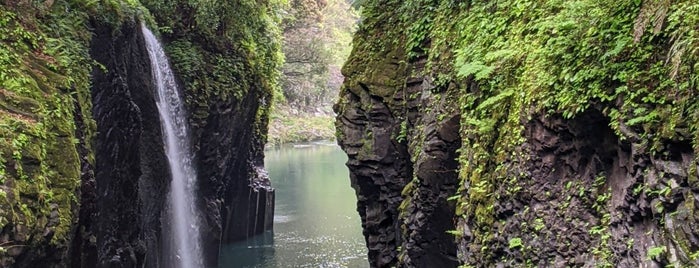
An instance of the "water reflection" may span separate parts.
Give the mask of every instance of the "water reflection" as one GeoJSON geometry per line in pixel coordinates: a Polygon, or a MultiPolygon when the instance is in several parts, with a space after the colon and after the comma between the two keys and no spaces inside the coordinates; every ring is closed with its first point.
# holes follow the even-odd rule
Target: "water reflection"
{"type": "Polygon", "coordinates": [[[273,233],[269,231],[242,242],[229,245],[222,248],[220,258],[220,267],[263,267],[259,264],[267,263],[270,260],[274,259],[274,248],[273,233]]]}
{"type": "Polygon", "coordinates": [[[367,257],[359,217],[356,211],[356,198],[349,182],[347,169],[344,165],[347,159],[345,154],[335,145],[327,142],[303,145],[290,146],[266,151],[265,163],[276,191],[274,226],[275,230],[242,242],[224,246],[221,252],[220,268],[251,267],[368,267],[367,257]]]}

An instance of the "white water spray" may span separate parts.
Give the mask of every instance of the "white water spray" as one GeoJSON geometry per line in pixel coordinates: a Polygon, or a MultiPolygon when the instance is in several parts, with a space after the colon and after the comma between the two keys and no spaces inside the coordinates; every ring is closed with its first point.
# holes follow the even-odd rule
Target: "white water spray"
{"type": "Polygon", "coordinates": [[[189,133],[184,109],[173,74],[164,51],[158,40],[146,26],[142,24],[142,29],[151,64],[153,79],[157,88],[157,105],[161,120],[161,128],[163,133],[165,149],[172,175],[172,179],[168,196],[168,201],[170,224],[169,230],[173,243],[169,246],[174,252],[172,267],[185,268],[194,268],[203,267],[203,262],[200,241],[198,217],[194,199],[196,180],[196,173],[192,164],[192,155],[188,138],[189,133]]]}

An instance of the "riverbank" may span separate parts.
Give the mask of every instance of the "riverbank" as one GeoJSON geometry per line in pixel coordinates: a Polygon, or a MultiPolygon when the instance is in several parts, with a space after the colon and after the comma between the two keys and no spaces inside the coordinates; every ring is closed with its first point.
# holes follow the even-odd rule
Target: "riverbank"
{"type": "Polygon", "coordinates": [[[321,107],[311,110],[301,110],[290,107],[286,105],[281,105],[274,108],[270,116],[268,138],[268,145],[273,146],[286,143],[292,143],[313,141],[320,140],[335,140],[334,114],[330,108],[321,107]]]}

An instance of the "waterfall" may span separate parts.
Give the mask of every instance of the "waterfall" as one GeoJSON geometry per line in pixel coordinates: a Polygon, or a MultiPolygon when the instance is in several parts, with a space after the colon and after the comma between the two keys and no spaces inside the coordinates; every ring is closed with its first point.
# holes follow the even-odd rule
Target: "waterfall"
{"type": "Polygon", "coordinates": [[[195,202],[196,173],[192,163],[193,159],[188,138],[189,133],[183,104],[171,69],[164,51],[156,37],[146,26],[141,24],[151,64],[153,80],[157,88],[157,95],[156,102],[161,120],[164,145],[172,176],[170,188],[168,195],[168,206],[169,225],[165,230],[170,231],[164,241],[172,241],[164,246],[172,250],[165,256],[165,260],[172,260],[173,264],[166,264],[165,267],[194,268],[203,267],[203,262],[200,241],[198,217],[195,202]]]}

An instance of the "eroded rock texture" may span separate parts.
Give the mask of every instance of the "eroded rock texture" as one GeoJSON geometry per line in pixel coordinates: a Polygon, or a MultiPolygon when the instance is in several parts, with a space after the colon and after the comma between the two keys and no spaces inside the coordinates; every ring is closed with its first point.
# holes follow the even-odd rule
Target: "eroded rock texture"
{"type": "MultiPolygon", "coordinates": [[[[359,43],[342,71],[346,78],[338,104],[334,107],[337,114],[338,142],[349,156],[348,164],[352,186],[357,191],[358,207],[369,252],[369,262],[374,267],[449,267],[457,265],[455,244],[448,230],[453,230],[454,203],[446,200],[453,195],[458,185],[455,155],[460,143],[458,128],[459,117],[454,106],[454,99],[448,99],[450,88],[431,85],[431,77],[416,74],[422,71],[425,63],[424,59],[405,64],[404,53],[399,46],[386,48],[381,51],[374,51],[359,43]]],[[[355,38],[355,42],[362,42],[371,32],[360,31],[355,38]]],[[[389,24],[376,27],[391,27],[389,24]]]]}
{"type": "Polygon", "coordinates": [[[263,166],[264,160],[263,150],[265,142],[259,132],[260,128],[266,130],[266,118],[258,117],[258,113],[268,96],[259,90],[252,89],[243,99],[210,100],[212,104],[207,111],[208,116],[202,120],[194,119],[194,125],[196,156],[198,160],[199,186],[201,197],[201,205],[206,212],[204,222],[205,254],[210,254],[209,258],[217,258],[219,244],[242,240],[272,228],[274,203],[274,192],[263,166]]]}
{"type": "Polygon", "coordinates": [[[171,176],[165,154],[149,59],[140,28],[142,21],[155,31],[167,29],[161,37],[185,97],[198,179],[198,202],[206,267],[216,267],[219,246],[223,243],[246,238],[272,228],[274,193],[263,167],[263,154],[271,96],[276,88],[281,60],[277,19],[269,1],[63,1],[0,1],[0,147],[0,267],[163,267],[168,265],[165,258],[177,258],[167,246],[169,238],[162,231],[169,223],[164,210],[171,176]]]}
{"type": "Polygon", "coordinates": [[[420,1],[414,2],[388,0],[365,3],[362,23],[354,38],[354,49],[342,72],[346,77],[336,108],[338,141],[349,157],[350,178],[358,199],[357,208],[361,218],[372,267],[641,267],[699,267],[699,234],[697,162],[695,85],[683,87],[684,79],[694,79],[696,73],[676,75],[696,63],[692,57],[669,64],[676,41],[667,38],[691,29],[659,23],[651,29],[649,18],[673,19],[672,11],[687,17],[697,5],[651,2],[620,4],[603,1],[576,1],[600,12],[584,14],[596,23],[603,19],[615,23],[615,38],[629,41],[614,47],[599,47],[599,40],[612,37],[566,23],[554,26],[537,22],[584,16],[578,8],[554,2],[527,1],[536,12],[526,15],[507,5],[491,2],[420,1]],[[575,29],[589,43],[581,49],[567,36],[550,36],[549,30],[575,29]],[[560,63],[570,59],[581,65],[568,69],[560,63]],[[574,76],[591,74],[583,83],[572,82],[574,76]],[[618,77],[620,70],[637,77],[618,77]],[[591,47],[595,52],[580,52],[591,47]]]}
{"type": "Polygon", "coordinates": [[[495,188],[508,198],[496,200],[493,205],[495,213],[493,228],[496,232],[487,244],[469,237],[471,227],[465,218],[458,221],[466,232],[459,249],[467,263],[491,263],[495,265],[516,266],[526,262],[553,267],[576,266],[660,267],[673,263],[688,266],[694,265],[686,249],[697,248],[696,224],[698,219],[695,208],[698,201],[691,182],[686,173],[691,167],[694,156],[687,144],[668,143],[660,156],[651,156],[638,140],[620,141],[609,127],[609,122],[599,112],[589,111],[569,121],[553,116],[539,116],[526,123],[524,135],[526,142],[522,145],[527,154],[517,166],[520,176],[513,182],[506,182],[495,188]],[[489,248],[485,252],[478,248],[489,248]]]}
{"type": "MultiPolygon", "coordinates": [[[[157,267],[169,262],[163,259],[172,255],[161,229],[170,222],[164,210],[170,179],[169,170],[162,143],[160,120],[155,102],[154,91],[148,58],[140,28],[134,21],[115,31],[106,26],[97,25],[92,51],[93,57],[105,67],[106,71],[96,67],[93,73],[93,114],[97,123],[95,181],[97,188],[96,208],[91,206],[90,192],[84,192],[83,213],[94,215],[97,226],[92,226],[88,219],[84,221],[86,233],[81,235],[82,245],[91,245],[90,239],[96,235],[98,266],[111,267],[132,267],[136,266],[157,267]],[[96,209],[96,214],[89,209],[96,209]]],[[[211,97],[206,105],[190,107],[194,149],[198,176],[198,201],[205,261],[206,266],[217,266],[219,244],[244,239],[272,228],[274,194],[263,166],[264,135],[259,131],[266,128],[267,92],[252,87],[243,99],[211,97]]],[[[84,182],[84,187],[90,189],[90,180],[84,182]]]]}
{"type": "Polygon", "coordinates": [[[96,34],[92,41],[92,57],[104,66],[105,70],[97,68],[93,71],[93,113],[97,126],[95,156],[96,212],[90,212],[90,200],[85,200],[83,213],[92,213],[96,216],[94,229],[89,225],[84,227],[93,232],[84,238],[96,237],[97,263],[85,266],[115,267],[158,266],[161,247],[161,227],[166,222],[164,210],[170,178],[162,140],[159,114],[156,107],[149,59],[140,29],[134,21],[115,31],[106,25],[96,25],[96,34]]]}
{"type": "Polygon", "coordinates": [[[454,215],[454,202],[448,202],[447,198],[455,194],[458,183],[456,172],[457,165],[455,152],[460,146],[458,127],[459,115],[448,111],[453,103],[439,96],[446,96],[444,92],[432,92],[434,88],[423,78],[408,78],[404,76],[403,81],[409,81],[409,86],[394,92],[387,98],[374,95],[373,87],[386,87],[386,85],[377,85],[372,81],[361,82],[357,88],[348,88],[342,95],[342,101],[335,107],[338,114],[339,143],[348,154],[351,182],[357,193],[359,210],[369,251],[369,262],[376,267],[402,266],[413,267],[448,267],[456,265],[456,248],[452,238],[446,231],[455,229],[452,219],[454,215]],[[438,116],[439,112],[449,113],[446,117],[438,116]]]}

